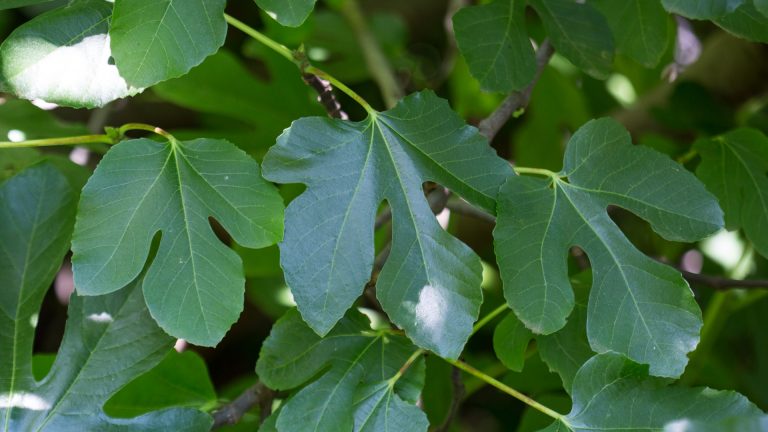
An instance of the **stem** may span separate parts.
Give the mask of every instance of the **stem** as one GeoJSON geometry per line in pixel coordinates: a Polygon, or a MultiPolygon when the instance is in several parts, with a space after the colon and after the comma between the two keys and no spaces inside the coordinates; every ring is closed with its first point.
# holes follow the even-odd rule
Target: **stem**
{"type": "Polygon", "coordinates": [[[298,65],[297,61],[292,50],[281,44],[275,41],[244,23],[225,13],[224,15],[227,22],[231,25],[263,44],[292,62],[298,65]]]}
{"type": "Polygon", "coordinates": [[[689,151],[677,158],[677,162],[684,165],[685,164],[693,159],[698,155],[698,151],[697,150],[692,148],[689,151]]]}
{"type": "Polygon", "coordinates": [[[393,387],[396,383],[407,371],[414,362],[426,352],[426,351],[422,349],[418,349],[409,357],[403,365],[393,377],[388,380],[389,386],[393,387]]]}
{"type": "Polygon", "coordinates": [[[330,82],[335,87],[342,91],[359,104],[372,116],[375,116],[376,112],[368,102],[344,84],[334,77],[326,72],[314,66],[307,66],[304,71],[316,75],[330,82]]]}
{"type": "Polygon", "coordinates": [[[518,174],[529,174],[546,176],[554,178],[559,178],[560,176],[558,174],[546,169],[539,168],[517,167],[513,167],[514,171],[518,174]]]}
{"type": "Polygon", "coordinates": [[[177,139],[172,135],[166,131],[158,127],[146,124],[140,123],[128,123],[117,129],[121,137],[125,135],[125,133],[131,130],[141,130],[151,132],[157,134],[166,138],[172,143],[178,143],[177,139]]]}
{"type": "Polygon", "coordinates": [[[564,416],[538,402],[524,394],[514,389],[492,377],[461,361],[446,359],[447,362],[460,369],[476,377],[490,385],[513,397],[535,409],[548,416],[554,419],[565,423],[564,416]]]}
{"type": "Polygon", "coordinates": [[[345,0],[341,7],[341,12],[352,28],[355,36],[358,41],[368,69],[373,78],[379,86],[385,103],[388,108],[392,108],[403,95],[395,77],[394,72],[370,29],[356,0],[345,0]]]}
{"type": "Polygon", "coordinates": [[[506,303],[504,303],[492,311],[487,315],[477,322],[473,328],[472,334],[474,335],[478,331],[488,323],[498,316],[500,314],[507,310],[508,308],[506,303]]]}
{"type": "Polygon", "coordinates": [[[102,143],[112,145],[116,143],[108,135],[85,135],[82,136],[54,138],[31,140],[15,142],[0,142],[0,149],[7,148],[18,148],[41,147],[68,145],[89,144],[102,143]]]}

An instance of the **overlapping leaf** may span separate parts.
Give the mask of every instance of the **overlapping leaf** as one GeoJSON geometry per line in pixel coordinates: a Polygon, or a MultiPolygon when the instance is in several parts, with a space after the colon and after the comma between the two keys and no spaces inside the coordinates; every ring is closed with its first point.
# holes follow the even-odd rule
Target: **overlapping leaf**
{"type": "Polygon", "coordinates": [[[489,4],[462,8],[453,18],[454,29],[458,46],[465,58],[472,74],[480,83],[483,90],[505,92],[523,88],[533,79],[536,69],[535,55],[525,27],[525,1],[497,0],[489,4]]]}
{"type": "Polygon", "coordinates": [[[718,198],[725,213],[725,222],[728,229],[742,228],[758,252],[768,257],[768,138],[758,130],[750,129],[740,129],[712,139],[704,139],[696,143],[695,147],[703,159],[696,172],[699,178],[718,198]]]}
{"type": "Polygon", "coordinates": [[[567,276],[566,255],[570,246],[579,246],[588,254],[593,270],[593,284],[589,299],[587,326],[589,341],[595,352],[619,352],[640,363],[649,364],[653,375],[678,377],[687,362],[686,354],[696,346],[701,325],[701,313],[687,284],[678,272],[640,253],[626,238],[605,212],[608,205],[617,205],[630,210],[649,222],[655,231],[670,240],[692,241],[711,234],[722,226],[722,213],[716,201],[692,175],[672,161],[648,148],[632,147],[629,134],[614,120],[602,119],[589,122],[574,135],[567,148],[563,175],[568,177],[568,182],[556,176],[545,179],[527,176],[509,178],[499,196],[499,215],[495,235],[497,256],[508,302],[521,320],[536,333],[550,334],[563,327],[574,306],[574,296],[567,276]]]}
{"type": "Polygon", "coordinates": [[[728,31],[740,37],[754,41],[768,43],[768,16],[759,12],[756,7],[757,3],[751,0],[747,0],[740,6],[732,12],[722,16],[712,19],[716,24],[728,31]]]}
{"type": "Polygon", "coordinates": [[[244,280],[241,261],[238,255],[219,241],[210,226],[209,218],[215,219],[243,246],[257,248],[272,244],[281,238],[282,230],[282,200],[275,188],[260,177],[258,164],[227,141],[204,139],[186,142],[163,143],[141,139],[123,142],[113,147],[100,164],[83,191],[73,242],[73,268],[77,291],[89,295],[105,294],[122,288],[137,277],[145,265],[153,237],[159,232],[163,233],[158,251],[142,284],[149,310],[162,328],[171,334],[199,345],[214,346],[237,319],[243,307],[244,280]]]}
{"type": "Polygon", "coordinates": [[[52,0],[0,0],[0,10],[21,7],[40,3],[48,2],[52,0]]]}
{"type": "Polygon", "coordinates": [[[563,55],[575,65],[590,75],[600,79],[607,78],[613,64],[614,46],[611,30],[605,18],[589,3],[570,0],[529,0],[531,4],[541,18],[546,32],[557,52],[563,55]]]}
{"type": "Polygon", "coordinates": [[[73,295],[63,342],[51,372],[40,382],[35,381],[31,366],[35,322],[42,299],[66,252],[74,218],[75,196],[66,179],[48,164],[29,168],[0,186],[0,282],[4,288],[0,292],[0,338],[3,348],[0,353],[0,427],[5,431],[116,430],[208,430],[211,418],[198,410],[176,409],[155,412],[133,419],[113,419],[104,414],[102,407],[111,394],[135,377],[157,364],[171,347],[173,340],[159,329],[147,312],[138,284],[112,295],[84,299],[73,295]]]}
{"type": "Polygon", "coordinates": [[[711,422],[734,416],[753,416],[763,414],[743,396],[731,391],[718,391],[707,388],[687,388],[668,385],[668,380],[648,376],[647,367],[636,364],[617,354],[601,354],[592,358],[579,370],[574,381],[572,394],[573,404],[571,412],[544,430],[551,431],[638,430],[651,431],[663,431],[666,425],[684,415],[690,421],[711,422]]]}
{"type": "Polygon", "coordinates": [[[97,107],[116,99],[136,94],[141,91],[141,86],[129,85],[112,62],[108,33],[112,4],[102,0],[81,0],[71,5],[42,14],[19,27],[5,40],[0,48],[0,87],[26,99],[41,99],[62,105],[76,107],[97,107]]]}
{"type": "Polygon", "coordinates": [[[302,24],[313,10],[316,0],[256,0],[256,3],[271,17],[284,26],[296,27],[302,24]]]}
{"type": "Polygon", "coordinates": [[[748,0],[662,0],[662,5],[670,12],[694,19],[713,19],[725,15],[733,11],[748,0]]]}
{"type": "Polygon", "coordinates": [[[624,54],[649,68],[655,67],[659,63],[672,35],[669,16],[658,1],[638,0],[615,1],[611,0],[598,0],[592,3],[603,13],[613,33],[617,51],[624,54]]]}
{"type": "Polygon", "coordinates": [[[118,68],[129,84],[136,87],[148,87],[159,82],[185,74],[192,68],[200,64],[205,58],[214,53],[223,45],[227,30],[227,25],[224,16],[225,0],[116,0],[110,31],[112,53],[118,68]]]}
{"type": "Polygon", "coordinates": [[[290,204],[286,212],[286,233],[281,248],[281,263],[303,318],[317,333],[326,334],[358,297],[370,277],[374,259],[373,226],[376,209],[382,200],[387,200],[393,211],[393,241],[390,255],[377,281],[377,296],[389,317],[419,345],[447,357],[458,356],[472,329],[481,301],[481,266],[478,258],[468,247],[444,231],[436,222],[422,191],[422,183],[430,179],[444,185],[485,210],[493,211],[499,186],[511,172],[507,163],[498,157],[474,128],[469,127],[440,99],[430,91],[408,96],[392,110],[373,114],[363,122],[354,123],[324,118],[299,119],[281,136],[264,160],[264,174],[268,179],[283,183],[301,182],[308,185],[308,190],[290,204]]]}
{"type": "Polygon", "coordinates": [[[320,337],[303,322],[297,310],[291,310],[278,321],[262,347],[257,367],[258,376],[270,388],[283,390],[294,389],[306,384],[281,407],[276,423],[278,431],[285,432],[312,430],[317,431],[426,431],[428,424],[426,416],[415,404],[424,382],[424,365],[419,359],[400,377],[398,372],[417,349],[406,338],[372,330],[368,318],[357,312],[351,312],[344,318],[324,337],[320,337]]]}

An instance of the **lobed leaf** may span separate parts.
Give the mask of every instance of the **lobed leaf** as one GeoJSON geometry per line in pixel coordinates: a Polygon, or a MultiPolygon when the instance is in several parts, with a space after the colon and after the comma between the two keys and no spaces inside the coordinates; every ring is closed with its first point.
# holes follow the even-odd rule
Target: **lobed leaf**
{"type": "Polygon", "coordinates": [[[284,26],[297,27],[301,25],[307,18],[313,10],[316,0],[255,0],[259,7],[265,11],[268,15],[284,26]]]}
{"type": "Polygon", "coordinates": [[[588,74],[599,79],[606,79],[613,65],[614,45],[612,33],[607,21],[590,3],[567,0],[530,0],[530,4],[540,16],[546,32],[557,52],[565,57],[578,67],[588,74]]]}
{"type": "Polygon", "coordinates": [[[568,176],[568,183],[559,177],[544,179],[528,177],[510,177],[500,193],[498,223],[494,232],[497,256],[508,303],[528,328],[539,334],[550,334],[562,328],[574,305],[574,297],[567,275],[566,254],[571,246],[578,246],[588,254],[593,270],[593,283],[588,307],[587,332],[591,346],[597,352],[620,352],[637,362],[649,364],[652,374],[673,377],[681,375],[687,361],[686,354],[696,346],[701,325],[701,313],[686,282],[678,272],[642,254],[628,241],[606,213],[607,205],[618,205],[647,220],[656,232],[670,240],[693,241],[715,232],[722,224],[722,213],[715,200],[693,176],[677,164],[649,148],[633,147],[628,133],[614,120],[600,119],[588,123],[575,133],[567,147],[563,174],[568,176]]]}
{"type": "Polygon", "coordinates": [[[296,121],[279,139],[264,159],[264,176],[278,183],[306,183],[309,189],[289,205],[286,211],[286,234],[281,246],[281,264],[302,316],[313,329],[322,335],[327,334],[360,294],[370,277],[374,259],[373,237],[375,212],[382,200],[387,200],[393,211],[393,241],[390,255],[377,280],[377,296],[389,317],[419,345],[446,357],[457,357],[472,330],[482,298],[480,260],[470,249],[439,226],[424,196],[422,184],[429,179],[440,183],[482,208],[493,212],[499,185],[512,173],[508,163],[498,157],[474,128],[468,127],[444,102],[428,91],[408,96],[392,110],[373,114],[363,122],[355,123],[324,118],[306,118],[296,121]]]}
{"type": "Polygon", "coordinates": [[[457,45],[464,56],[472,74],[480,83],[483,89],[489,91],[508,92],[521,89],[533,80],[536,70],[536,58],[525,27],[525,1],[497,0],[493,3],[462,8],[453,16],[453,22],[457,45]]]}
{"type": "Polygon", "coordinates": [[[280,432],[309,430],[322,431],[334,431],[427,430],[428,424],[425,414],[414,405],[424,383],[424,367],[421,361],[411,366],[404,375],[395,377],[416,349],[405,337],[372,331],[366,316],[352,311],[344,318],[324,337],[320,337],[303,321],[297,310],[291,310],[275,324],[270,335],[263,344],[257,365],[257,372],[261,380],[271,388],[283,390],[301,387],[281,408],[275,424],[280,432]]]}
{"type": "Polygon", "coordinates": [[[707,388],[688,388],[668,385],[668,380],[648,376],[647,367],[636,364],[617,354],[609,353],[598,355],[589,360],[578,372],[574,381],[572,394],[573,404],[571,412],[545,430],[550,431],[638,430],[651,431],[664,431],[667,424],[683,416],[690,420],[708,423],[732,416],[757,415],[763,414],[743,396],[731,391],[718,391],[707,388]]]}
{"type": "Polygon", "coordinates": [[[202,62],[208,56],[213,54],[223,45],[227,31],[227,24],[224,18],[224,8],[227,0],[115,0],[114,9],[110,32],[112,51],[117,67],[130,85],[138,87],[148,87],[165,80],[183,75],[202,62]]]}
{"type": "Polygon", "coordinates": [[[32,373],[32,350],[35,320],[43,298],[66,252],[74,218],[75,196],[66,179],[48,164],[34,166],[3,183],[0,189],[0,248],[4,256],[0,263],[0,280],[4,288],[0,293],[0,339],[3,347],[14,347],[0,350],[0,424],[5,431],[132,430],[160,431],[165,430],[204,431],[213,423],[209,416],[197,410],[173,409],[154,412],[134,419],[114,419],[103,413],[102,406],[115,391],[159,362],[172,345],[173,340],[159,329],[149,315],[137,283],[115,294],[90,298],[72,297],[63,341],[51,371],[41,382],[36,381],[32,373]]]}
{"type": "Polygon", "coordinates": [[[195,141],[164,143],[141,139],[119,143],[104,157],[83,191],[72,246],[75,284],[79,293],[87,295],[103,294],[119,290],[137,277],[145,265],[153,238],[158,232],[162,233],[157,255],[149,266],[142,285],[150,312],[164,330],[173,335],[199,345],[212,346],[218,343],[238,317],[243,307],[244,280],[241,260],[237,254],[217,240],[208,220],[214,217],[240,245],[252,248],[268,246],[280,239],[282,232],[282,200],[275,188],[260,177],[258,164],[235,146],[223,140],[199,139],[195,141]]]}
{"type": "Polygon", "coordinates": [[[768,138],[758,130],[750,129],[739,129],[714,138],[700,140],[694,145],[703,159],[696,172],[698,177],[718,199],[725,213],[725,222],[728,229],[742,228],[758,252],[768,258],[768,138]]]}
{"type": "Polygon", "coordinates": [[[25,99],[40,99],[61,105],[79,108],[92,108],[101,106],[113,100],[137,94],[143,90],[140,86],[129,85],[115,65],[110,63],[109,30],[112,5],[104,0],[82,0],[65,7],[59,8],[35,17],[13,31],[0,47],[0,87],[25,99]]]}

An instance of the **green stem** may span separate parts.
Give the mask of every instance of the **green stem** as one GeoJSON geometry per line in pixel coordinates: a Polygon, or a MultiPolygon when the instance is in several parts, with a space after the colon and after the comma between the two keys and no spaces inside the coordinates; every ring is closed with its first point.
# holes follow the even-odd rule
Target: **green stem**
{"type": "Polygon", "coordinates": [[[394,107],[398,100],[403,97],[401,89],[395,77],[395,73],[370,29],[356,0],[345,0],[341,7],[341,12],[352,28],[354,34],[360,46],[368,69],[371,75],[379,86],[385,103],[388,109],[394,107]]]}
{"type": "Polygon", "coordinates": [[[500,314],[507,310],[508,310],[507,304],[505,302],[477,322],[473,328],[472,334],[474,335],[476,333],[484,326],[495,318],[500,314]]]}
{"type": "Polygon", "coordinates": [[[7,148],[19,148],[42,147],[66,145],[93,144],[97,143],[114,144],[114,141],[108,135],[83,135],[85,136],[66,137],[42,139],[30,140],[15,142],[0,142],[0,149],[7,148]]]}
{"type": "Polygon", "coordinates": [[[418,349],[409,357],[403,365],[393,377],[389,379],[388,383],[390,387],[393,387],[396,383],[407,371],[414,362],[426,352],[426,351],[422,349],[418,349]]]}
{"type": "Polygon", "coordinates": [[[146,124],[140,123],[128,123],[118,128],[119,135],[122,137],[125,136],[126,132],[133,130],[139,130],[151,132],[156,134],[162,136],[167,139],[172,143],[178,143],[178,140],[172,135],[166,131],[158,127],[146,124]]]}
{"type": "Polygon", "coordinates": [[[695,149],[691,148],[689,151],[677,158],[677,162],[681,164],[685,164],[693,159],[698,155],[698,151],[695,149]]]}
{"type": "Polygon", "coordinates": [[[540,175],[549,177],[554,178],[560,178],[560,175],[549,170],[540,168],[517,167],[513,167],[514,171],[518,174],[522,175],[523,174],[527,174],[540,175]]]}
{"type": "Polygon", "coordinates": [[[316,67],[307,64],[299,60],[296,54],[290,49],[244,23],[225,13],[225,18],[229,24],[245,33],[249,36],[276,52],[299,67],[303,72],[313,74],[328,81],[334,86],[349,96],[363,107],[370,115],[375,116],[376,112],[363,98],[337,79],[328,73],[316,67]]]}
{"type": "Polygon", "coordinates": [[[565,422],[564,416],[507,385],[467,364],[461,361],[446,359],[447,362],[460,369],[476,377],[490,385],[513,397],[535,409],[548,416],[558,421],[565,422]]]}
{"type": "Polygon", "coordinates": [[[228,23],[234,27],[240,30],[284,57],[293,63],[299,65],[292,50],[268,37],[262,33],[254,29],[246,24],[227,14],[224,14],[225,18],[228,23]]]}

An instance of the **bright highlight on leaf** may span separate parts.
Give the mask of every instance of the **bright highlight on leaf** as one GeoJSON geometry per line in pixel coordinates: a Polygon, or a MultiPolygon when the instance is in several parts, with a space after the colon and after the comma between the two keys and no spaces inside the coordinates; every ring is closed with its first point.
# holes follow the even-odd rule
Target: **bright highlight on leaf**
{"type": "Polygon", "coordinates": [[[508,163],[498,157],[474,128],[468,127],[444,102],[429,91],[408,96],[392,110],[373,114],[363,122],[355,123],[324,118],[304,118],[297,121],[281,136],[264,160],[264,176],[278,183],[306,183],[309,189],[287,207],[285,240],[281,244],[281,265],[302,316],[313,329],[322,335],[327,334],[360,294],[371,275],[374,260],[373,229],[375,213],[382,200],[386,200],[393,209],[393,241],[390,255],[377,281],[377,296],[387,314],[415,343],[446,357],[458,357],[470,333],[482,300],[480,260],[470,249],[439,226],[424,196],[422,185],[425,181],[434,181],[448,187],[469,201],[493,213],[498,188],[511,173],[508,163]]]}
{"type": "Polygon", "coordinates": [[[465,58],[472,74],[480,83],[483,89],[489,91],[507,92],[523,88],[531,82],[535,74],[536,66],[535,55],[525,27],[525,1],[497,0],[489,4],[462,8],[453,17],[454,29],[458,46],[465,58]]]}
{"type": "Polygon", "coordinates": [[[668,380],[648,376],[647,367],[634,363],[617,354],[601,354],[592,358],[579,370],[574,381],[572,394],[573,404],[571,412],[545,430],[582,432],[600,430],[637,430],[662,431],[666,425],[685,417],[688,421],[711,422],[734,416],[757,416],[763,413],[743,396],[731,391],[718,391],[707,388],[687,388],[668,385],[668,380]]]}
{"type": "Polygon", "coordinates": [[[639,363],[649,364],[652,375],[675,377],[681,374],[687,362],[686,354],[697,345],[701,323],[701,313],[686,282],[677,271],[650,258],[635,249],[609,217],[606,210],[609,205],[617,205],[633,212],[649,222],[656,232],[670,240],[694,241],[713,233],[722,226],[722,213],[716,201],[692,175],[676,163],[648,148],[632,147],[629,135],[618,123],[608,118],[588,122],[574,134],[567,148],[562,176],[568,176],[568,182],[556,175],[546,179],[527,176],[511,177],[500,192],[498,222],[495,231],[496,251],[508,303],[527,327],[537,333],[550,334],[563,327],[574,306],[574,297],[567,273],[566,258],[570,246],[578,246],[587,253],[593,269],[593,285],[590,295],[587,324],[589,342],[596,352],[619,352],[639,363]]]}
{"type": "Polygon", "coordinates": [[[257,367],[259,378],[271,388],[284,390],[306,385],[290,398],[277,414],[277,429],[284,431],[312,430],[333,432],[338,431],[426,431],[429,425],[425,414],[415,405],[424,384],[424,364],[419,358],[402,373],[398,375],[416,349],[406,338],[383,331],[372,331],[367,317],[355,311],[349,313],[325,337],[321,337],[308,327],[296,310],[291,310],[275,324],[270,335],[262,347],[257,367]]]}
{"type": "Polygon", "coordinates": [[[265,11],[269,16],[284,26],[297,27],[301,25],[307,18],[312,11],[316,0],[255,0],[259,7],[265,11]]]}
{"type": "Polygon", "coordinates": [[[104,0],[83,0],[41,15],[19,27],[5,40],[0,48],[0,86],[26,99],[39,99],[65,106],[94,108],[101,106],[113,100],[136,94],[142,90],[141,85],[129,85],[111,60],[109,23],[112,5],[104,0]]]}
{"type": "Polygon", "coordinates": [[[148,87],[162,81],[180,76],[201,63],[205,58],[214,53],[223,45],[227,31],[227,26],[224,16],[225,0],[115,0],[110,32],[113,55],[118,68],[129,84],[138,87],[148,87]]]}
{"type": "Polygon", "coordinates": [[[726,227],[731,230],[742,228],[758,252],[768,258],[768,137],[755,129],[739,129],[715,138],[701,140],[694,145],[703,159],[696,172],[701,181],[717,196],[725,214],[726,227]]]}
{"type": "Polygon", "coordinates": [[[258,164],[235,146],[223,140],[200,139],[196,141],[164,143],[141,139],[123,142],[113,147],[101,162],[83,191],[72,247],[75,284],[79,293],[87,295],[103,294],[119,290],[137,277],[146,264],[153,238],[158,232],[162,235],[156,257],[149,266],[142,287],[151,314],[169,334],[199,345],[212,346],[218,343],[238,317],[243,307],[244,280],[241,261],[238,255],[218,240],[210,225],[209,217],[219,222],[240,245],[252,248],[265,247],[278,241],[282,234],[282,200],[275,188],[260,177],[258,164]]]}
{"type": "Polygon", "coordinates": [[[193,409],[172,409],[153,412],[133,419],[114,419],[103,413],[102,406],[115,391],[159,362],[172,345],[173,340],[159,329],[148,313],[138,283],[111,295],[90,298],[72,297],[63,341],[52,369],[43,381],[37,382],[32,373],[32,353],[35,328],[29,325],[30,319],[38,313],[43,297],[66,253],[74,220],[75,196],[66,179],[51,166],[44,163],[30,168],[0,185],[0,244],[0,311],[0,394],[0,427],[6,431],[117,430],[134,430],[161,431],[166,430],[205,431],[211,426],[211,417],[193,409]],[[113,321],[91,320],[89,316],[113,316],[113,321]]]}

